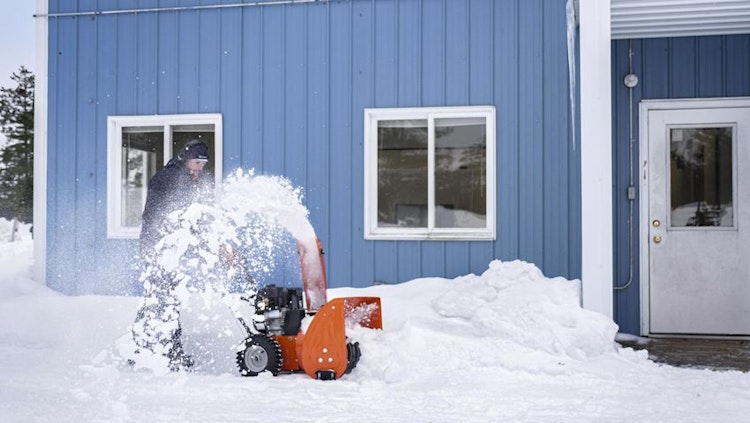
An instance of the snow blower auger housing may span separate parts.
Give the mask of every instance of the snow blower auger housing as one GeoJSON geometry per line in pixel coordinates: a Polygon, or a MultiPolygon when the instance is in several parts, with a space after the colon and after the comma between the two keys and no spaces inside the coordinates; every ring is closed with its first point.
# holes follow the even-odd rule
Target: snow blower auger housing
{"type": "Polygon", "coordinates": [[[381,303],[379,297],[349,297],[326,300],[327,285],[322,250],[319,240],[315,238],[313,243],[306,245],[298,241],[303,288],[291,288],[267,285],[251,298],[246,299],[254,304],[255,314],[250,323],[237,317],[249,335],[238,349],[237,363],[242,376],[255,376],[267,370],[275,376],[282,372],[303,372],[313,378],[324,380],[338,379],[352,371],[358,363],[361,353],[358,342],[349,342],[346,333],[346,326],[356,325],[376,329],[382,329],[381,303]]]}

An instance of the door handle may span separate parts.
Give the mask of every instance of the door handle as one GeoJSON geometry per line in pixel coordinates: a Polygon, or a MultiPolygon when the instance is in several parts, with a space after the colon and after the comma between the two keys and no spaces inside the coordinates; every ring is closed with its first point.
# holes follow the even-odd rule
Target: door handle
{"type": "Polygon", "coordinates": [[[658,243],[657,244],[661,242],[662,241],[662,237],[658,235],[654,236],[653,239],[654,243],[658,243]]]}

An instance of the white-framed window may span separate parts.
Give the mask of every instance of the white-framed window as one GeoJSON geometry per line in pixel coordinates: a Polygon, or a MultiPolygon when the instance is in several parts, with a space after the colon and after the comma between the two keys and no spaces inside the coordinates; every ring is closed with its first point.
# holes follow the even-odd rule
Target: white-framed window
{"type": "Polygon", "coordinates": [[[496,125],[495,108],[491,106],[364,109],[365,188],[364,211],[364,239],[400,240],[495,240],[496,187],[496,125]]]}
{"type": "Polygon", "coordinates": [[[210,159],[203,170],[213,174],[218,187],[222,174],[222,118],[220,114],[187,114],[183,115],[117,116],[108,116],[107,162],[107,238],[138,238],[141,230],[141,216],[144,208],[149,179],[172,158],[174,152],[191,139],[200,138],[208,145],[210,159]]]}

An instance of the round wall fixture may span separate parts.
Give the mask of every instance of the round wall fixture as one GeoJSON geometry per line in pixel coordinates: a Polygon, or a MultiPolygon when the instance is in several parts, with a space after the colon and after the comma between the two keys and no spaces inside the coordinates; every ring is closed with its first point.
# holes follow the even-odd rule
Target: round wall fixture
{"type": "Polygon", "coordinates": [[[638,83],[638,77],[634,74],[630,73],[632,74],[627,74],[624,79],[624,83],[626,87],[631,88],[635,87],[638,83]]]}

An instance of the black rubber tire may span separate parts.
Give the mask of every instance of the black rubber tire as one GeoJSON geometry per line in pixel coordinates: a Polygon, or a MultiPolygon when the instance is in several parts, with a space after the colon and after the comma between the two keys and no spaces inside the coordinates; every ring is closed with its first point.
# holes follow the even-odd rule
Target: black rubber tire
{"type": "Polygon", "coordinates": [[[347,346],[347,367],[344,374],[348,374],[356,367],[361,356],[361,351],[359,346],[359,342],[352,343],[348,341],[347,346]]]}
{"type": "Polygon", "coordinates": [[[265,371],[270,371],[275,377],[281,371],[282,363],[282,355],[280,346],[276,340],[264,334],[254,334],[246,339],[243,346],[237,353],[237,365],[242,376],[255,376],[265,371]]]}

